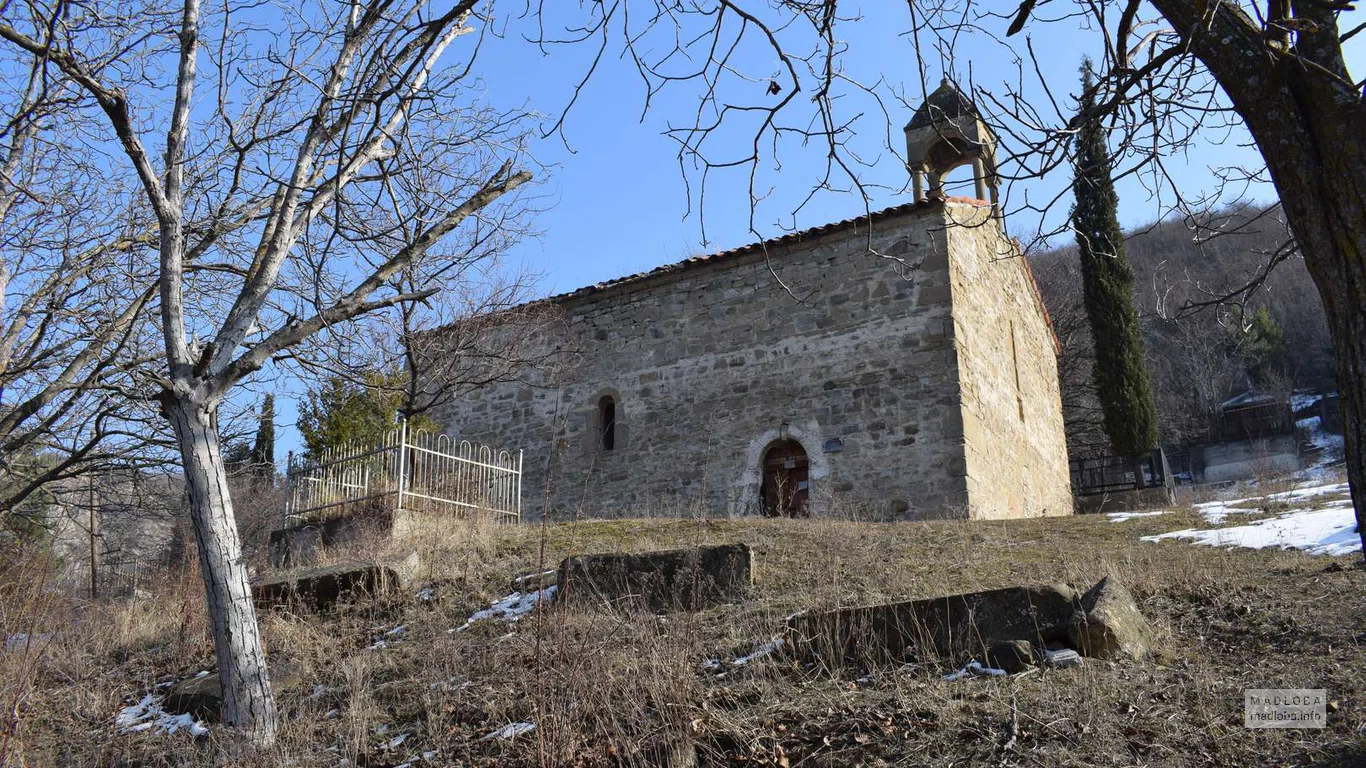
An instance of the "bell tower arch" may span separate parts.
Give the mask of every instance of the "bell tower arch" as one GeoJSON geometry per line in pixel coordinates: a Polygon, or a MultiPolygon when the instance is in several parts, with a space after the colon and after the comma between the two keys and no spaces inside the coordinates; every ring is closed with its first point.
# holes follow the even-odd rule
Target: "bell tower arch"
{"type": "Polygon", "coordinates": [[[947,76],[914,115],[904,129],[907,145],[907,162],[912,178],[915,201],[944,197],[943,178],[951,170],[970,163],[973,169],[976,197],[997,207],[999,180],[996,163],[996,137],[980,116],[972,103],[947,76]]]}

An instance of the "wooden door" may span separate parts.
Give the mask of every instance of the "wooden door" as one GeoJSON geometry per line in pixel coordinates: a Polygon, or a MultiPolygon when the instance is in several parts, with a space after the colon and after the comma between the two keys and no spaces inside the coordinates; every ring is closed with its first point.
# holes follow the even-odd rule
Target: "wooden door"
{"type": "Polygon", "coordinates": [[[765,452],[763,460],[763,480],[761,490],[761,502],[765,516],[804,517],[807,513],[809,494],[809,464],[807,455],[799,443],[792,440],[784,440],[771,445],[765,452]]]}

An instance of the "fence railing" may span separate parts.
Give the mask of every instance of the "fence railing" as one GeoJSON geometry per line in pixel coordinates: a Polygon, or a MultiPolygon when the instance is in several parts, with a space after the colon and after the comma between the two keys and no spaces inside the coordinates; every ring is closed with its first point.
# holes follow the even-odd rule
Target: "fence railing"
{"type": "Polygon", "coordinates": [[[506,451],[421,430],[410,430],[406,422],[383,435],[377,443],[352,443],[329,449],[314,457],[296,459],[291,453],[286,472],[285,527],[307,520],[338,516],[365,505],[392,505],[393,510],[412,505],[458,513],[485,512],[520,521],[521,507],[522,453],[506,451]]]}
{"type": "Polygon", "coordinates": [[[1164,452],[1159,448],[1140,456],[1106,456],[1090,458],[1073,459],[1069,462],[1072,488],[1076,495],[1081,496],[1127,491],[1150,487],[1170,485],[1171,481],[1164,452]]]}
{"type": "Polygon", "coordinates": [[[134,597],[138,592],[138,586],[148,584],[148,563],[140,562],[135,555],[114,555],[101,560],[96,576],[97,594],[101,597],[134,597]]]}

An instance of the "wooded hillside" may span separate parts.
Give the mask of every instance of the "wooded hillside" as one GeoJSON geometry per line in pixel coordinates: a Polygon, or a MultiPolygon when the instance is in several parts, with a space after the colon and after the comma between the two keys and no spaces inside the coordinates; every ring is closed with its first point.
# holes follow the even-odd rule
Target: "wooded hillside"
{"type": "MultiPolygon", "coordinates": [[[[1127,252],[1135,275],[1134,300],[1141,319],[1159,415],[1159,437],[1164,446],[1202,438],[1210,416],[1226,398],[1251,388],[1282,395],[1298,388],[1333,388],[1333,357],[1326,317],[1302,257],[1287,245],[1291,238],[1279,206],[1232,209],[1195,221],[1166,220],[1127,233],[1127,252]]],[[[1031,262],[1062,346],[1059,367],[1070,455],[1077,457],[1107,452],[1092,376],[1094,348],[1083,305],[1080,269],[1075,246],[1032,255],[1031,262]]]]}

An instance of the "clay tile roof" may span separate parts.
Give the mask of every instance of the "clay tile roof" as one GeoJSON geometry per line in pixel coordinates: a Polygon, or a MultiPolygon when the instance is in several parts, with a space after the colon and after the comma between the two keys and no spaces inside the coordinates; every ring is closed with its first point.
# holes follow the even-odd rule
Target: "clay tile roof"
{"type": "MultiPolygon", "coordinates": [[[[760,253],[775,247],[792,245],[808,240],[920,209],[925,209],[940,203],[936,200],[927,200],[917,203],[908,203],[891,207],[856,217],[826,224],[707,255],[692,257],[647,271],[612,279],[549,297],[544,300],[553,302],[586,297],[602,291],[664,275],[713,264],[751,253],[760,253]]],[[[946,201],[984,205],[983,201],[960,197],[949,197],[946,201]]]]}

